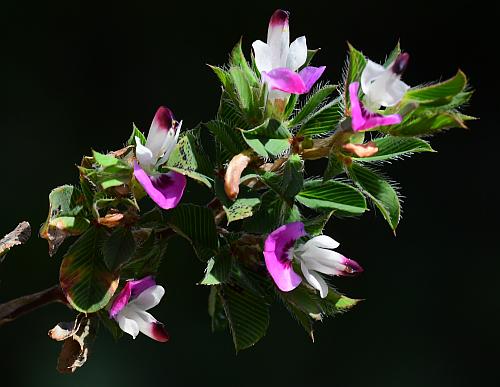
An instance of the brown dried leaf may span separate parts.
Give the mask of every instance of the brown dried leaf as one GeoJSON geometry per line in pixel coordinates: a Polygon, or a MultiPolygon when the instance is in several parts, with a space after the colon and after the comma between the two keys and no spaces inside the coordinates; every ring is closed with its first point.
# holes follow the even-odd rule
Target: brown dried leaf
{"type": "Polygon", "coordinates": [[[2,262],[7,252],[14,246],[23,244],[30,238],[31,234],[31,228],[29,222],[23,221],[11,232],[4,236],[0,241],[0,262],[2,262]]]}
{"type": "MultiPolygon", "coordinates": [[[[89,351],[89,347],[95,338],[97,321],[96,317],[90,317],[80,314],[76,318],[72,332],[64,341],[58,360],[57,369],[60,373],[72,373],[84,365],[88,357],[89,351]]],[[[62,327],[60,332],[59,328],[54,334],[63,333],[64,329],[62,327]]],[[[49,336],[59,325],[49,332],[49,336]]],[[[71,324],[69,323],[61,323],[64,324],[71,324]]]]}

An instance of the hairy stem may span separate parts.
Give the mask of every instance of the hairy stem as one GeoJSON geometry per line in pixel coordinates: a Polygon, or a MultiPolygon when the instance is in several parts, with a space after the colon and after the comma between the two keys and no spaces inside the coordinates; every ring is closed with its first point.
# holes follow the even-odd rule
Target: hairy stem
{"type": "Polygon", "coordinates": [[[0,304],[0,326],[6,323],[13,321],[21,316],[29,313],[43,306],[56,302],[67,303],[66,299],[59,285],[54,286],[39,292],[23,296],[12,300],[2,304],[0,304]]]}

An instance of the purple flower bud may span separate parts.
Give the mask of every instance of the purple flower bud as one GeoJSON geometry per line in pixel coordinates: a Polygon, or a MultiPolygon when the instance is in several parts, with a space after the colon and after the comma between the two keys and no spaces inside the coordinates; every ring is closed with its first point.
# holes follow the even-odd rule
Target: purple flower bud
{"type": "Polygon", "coordinates": [[[409,60],[409,54],[407,53],[400,53],[394,62],[391,68],[392,72],[397,75],[401,75],[405,70],[408,64],[409,60]]]}

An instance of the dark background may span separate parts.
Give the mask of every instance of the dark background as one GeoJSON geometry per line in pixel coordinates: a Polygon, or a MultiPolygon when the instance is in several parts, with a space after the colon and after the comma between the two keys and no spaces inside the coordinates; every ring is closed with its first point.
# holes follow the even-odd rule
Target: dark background
{"type": "MultiPolygon", "coordinates": [[[[437,136],[431,141],[439,153],[417,155],[384,167],[387,174],[401,183],[404,200],[404,216],[395,239],[381,216],[372,211],[357,220],[332,220],[326,232],[342,242],[341,252],[363,264],[365,272],[357,279],[337,279],[338,287],[350,296],[367,299],[349,313],[318,325],[314,345],[282,308],[275,306],[268,335],[253,348],[235,355],[229,334],[211,334],[206,309],[207,289],[195,285],[204,270],[185,242],[177,239],[170,246],[159,280],[167,289],[166,298],[152,313],[166,324],[173,338],[169,344],[159,344],[141,335],[134,342],[127,336],[117,343],[102,330],[87,364],[73,376],[59,375],[55,369],[59,346],[45,335],[49,328],[72,314],[58,304],[40,310],[0,329],[0,386],[179,386],[202,385],[239,386],[271,385],[384,386],[481,386],[498,385],[493,376],[498,366],[500,270],[496,241],[498,210],[494,158],[498,153],[498,127],[493,120],[499,102],[492,92],[498,85],[497,44],[491,38],[498,9],[480,3],[404,2],[267,2],[247,4],[243,2],[106,2],[92,7],[91,3],[2,1],[0,11],[1,162],[0,233],[6,233],[22,220],[30,220],[35,232],[46,216],[49,189],[78,180],[75,166],[91,147],[104,151],[118,148],[130,134],[132,121],[146,131],[158,105],[168,105],[188,128],[213,117],[218,104],[219,84],[205,63],[223,64],[234,43],[243,35],[247,54],[254,39],[265,40],[268,19],[276,7],[291,10],[291,39],[306,34],[309,48],[323,47],[314,64],[328,66],[324,78],[339,82],[348,40],[375,61],[381,62],[399,39],[412,58],[404,80],[411,85],[449,77],[462,67],[477,91],[466,113],[482,118],[465,130],[458,129],[437,136]]],[[[34,236],[27,246],[15,249],[0,267],[0,302],[53,285],[57,280],[61,253],[49,260],[45,241],[34,236]]],[[[191,184],[189,195],[194,196],[205,189],[191,184]]]]}

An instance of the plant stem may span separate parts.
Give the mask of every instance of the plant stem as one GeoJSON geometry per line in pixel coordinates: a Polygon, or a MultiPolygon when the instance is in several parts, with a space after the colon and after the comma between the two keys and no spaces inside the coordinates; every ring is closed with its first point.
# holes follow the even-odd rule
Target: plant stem
{"type": "Polygon", "coordinates": [[[23,296],[12,300],[2,304],[0,304],[0,326],[6,323],[13,321],[21,316],[29,313],[43,306],[56,302],[67,303],[66,299],[59,285],[54,286],[39,292],[23,296]]]}

